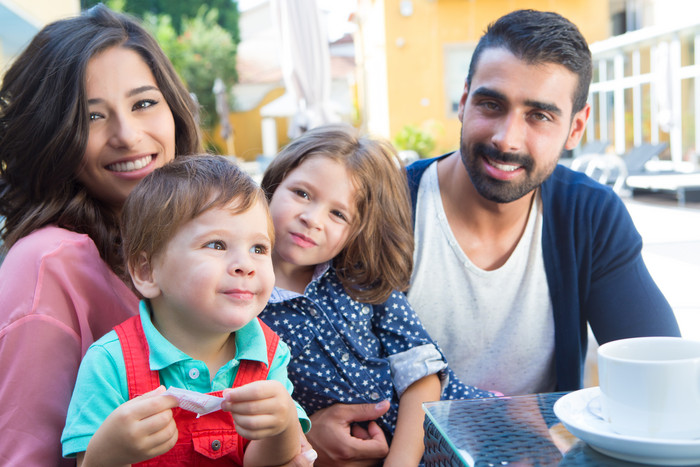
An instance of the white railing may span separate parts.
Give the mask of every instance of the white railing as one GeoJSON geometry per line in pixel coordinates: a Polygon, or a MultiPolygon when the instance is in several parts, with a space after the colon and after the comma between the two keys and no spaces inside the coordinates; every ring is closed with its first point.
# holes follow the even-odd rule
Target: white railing
{"type": "Polygon", "coordinates": [[[589,100],[592,106],[592,113],[586,130],[585,141],[601,140],[610,142],[617,154],[622,154],[643,143],[668,142],[671,162],[678,166],[698,163],[697,155],[700,151],[700,19],[694,17],[693,22],[682,25],[649,27],[591,44],[594,63],[594,74],[589,100]]]}

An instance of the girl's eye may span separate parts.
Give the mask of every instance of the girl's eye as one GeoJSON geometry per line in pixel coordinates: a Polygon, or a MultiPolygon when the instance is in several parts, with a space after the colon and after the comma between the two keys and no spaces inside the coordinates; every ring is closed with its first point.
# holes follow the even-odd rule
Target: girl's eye
{"type": "Polygon", "coordinates": [[[103,115],[97,112],[91,112],[89,115],[89,121],[95,121],[104,118],[103,115]]]}
{"type": "Polygon", "coordinates": [[[342,212],[338,211],[332,211],[332,214],[336,217],[342,220],[347,222],[347,218],[342,212]]]}
{"type": "Polygon", "coordinates": [[[132,108],[132,110],[139,110],[147,108],[155,105],[159,102],[158,101],[151,99],[145,99],[137,101],[132,108]]]}
{"type": "Polygon", "coordinates": [[[269,248],[265,245],[259,244],[261,245],[255,245],[251,247],[250,252],[255,254],[262,255],[266,254],[269,250],[269,248]]]}
{"type": "Polygon", "coordinates": [[[212,241],[204,245],[205,248],[209,248],[217,250],[224,250],[226,249],[226,245],[222,241],[216,240],[217,241],[212,241]]]}

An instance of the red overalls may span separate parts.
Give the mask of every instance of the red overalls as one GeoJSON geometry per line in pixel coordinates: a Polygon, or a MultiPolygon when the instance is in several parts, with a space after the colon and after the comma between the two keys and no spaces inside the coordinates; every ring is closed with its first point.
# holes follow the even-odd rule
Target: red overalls
{"type": "MultiPolygon", "coordinates": [[[[170,451],[162,455],[135,465],[144,466],[164,465],[175,466],[243,465],[243,456],[246,446],[250,442],[236,433],[232,416],[229,412],[217,411],[197,418],[196,413],[175,407],[173,413],[179,433],[178,441],[170,451]]],[[[148,346],[139,316],[135,316],[114,328],[120,340],[124,357],[130,399],[155,389],[161,384],[158,372],[150,370],[148,346]]],[[[257,361],[241,360],[232,388],[238,387],[254,381],[267,379],[268,372],[278,345],[279,337],[266,325],[258,319],[266,338],[268,365],[257,361]]],[[[217,391],[209,394],[220,397],[223,391],[217,391]]]]}

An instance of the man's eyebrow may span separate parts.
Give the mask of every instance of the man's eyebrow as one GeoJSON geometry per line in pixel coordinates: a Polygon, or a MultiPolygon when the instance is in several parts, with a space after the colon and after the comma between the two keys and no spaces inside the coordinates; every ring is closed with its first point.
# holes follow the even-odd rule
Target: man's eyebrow
{"type": "MultiPolygon", "coordinates": [[[[558,116],[563,114],[562,110],[555,104],[533,100],[526,100],[524,105],[540,110],[550,112],[558,116]]],[[[473,95],[483,97],[491,98],[504,101],[507,101],[507,97],[502,93],[493,89],[483,87],[479,87],[473,93],[473,95]]]]}
{"type": "Polygon", "coordinates": [[[473,92],[473,96],[488,97],[500,100],[507,100],[505,95],[495,90],[489,88],[483,87],[479,87],[473,92]]]}
{"type": "Polygon", "coordinates": [[[563,112],[557,105],[550,103],[543,102],[531,100],[526,100],[525,104],[530,107],[549,112],[554,114],[558,116],[561,116],[563,112]]]}
{"type": "MultiPolygon", "coordinates": [[[[132,97],[141,93],[149,91],[156,91],[160,92],[159,88],[155,86],[151,85],[145,85],[130,90],[127,94],[127,97],[132,97]]],[[[90,105],[94,104],[98,104],[104,101],[102,98],[96,98],[92,99],[88,99],[88,104],[90,105]]]]}

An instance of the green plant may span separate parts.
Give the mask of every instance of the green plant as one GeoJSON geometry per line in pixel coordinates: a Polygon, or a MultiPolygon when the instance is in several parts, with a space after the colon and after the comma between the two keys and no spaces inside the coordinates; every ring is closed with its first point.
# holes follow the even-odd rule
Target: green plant
{"type": "Polygon", "coordinates": [[[217,23],[218,13],[216,9],[208,10],[202,6],[195,17],[183,19],[183,33],[178,35],[170,16],[146,14],[143,23],[154,35],[182,79],[187,83],[189,90],[195,94],[202,108],[201,123],[204,128],[212,128],[216,123],[217,115],[213,88],[214,80],[219,76],[228,88],[236,82],[237,76],[235,67],[237,46],[230,33],[217,23]]]}
{"type": "Polygon", "coordinates": [[[394,144],[398,150],[413,150],[422,158],[430,157],[435,147],[436,143],[434,138],[429,132],[414,125],[405,125],[397,134],[394,139],[394,144]]]}

